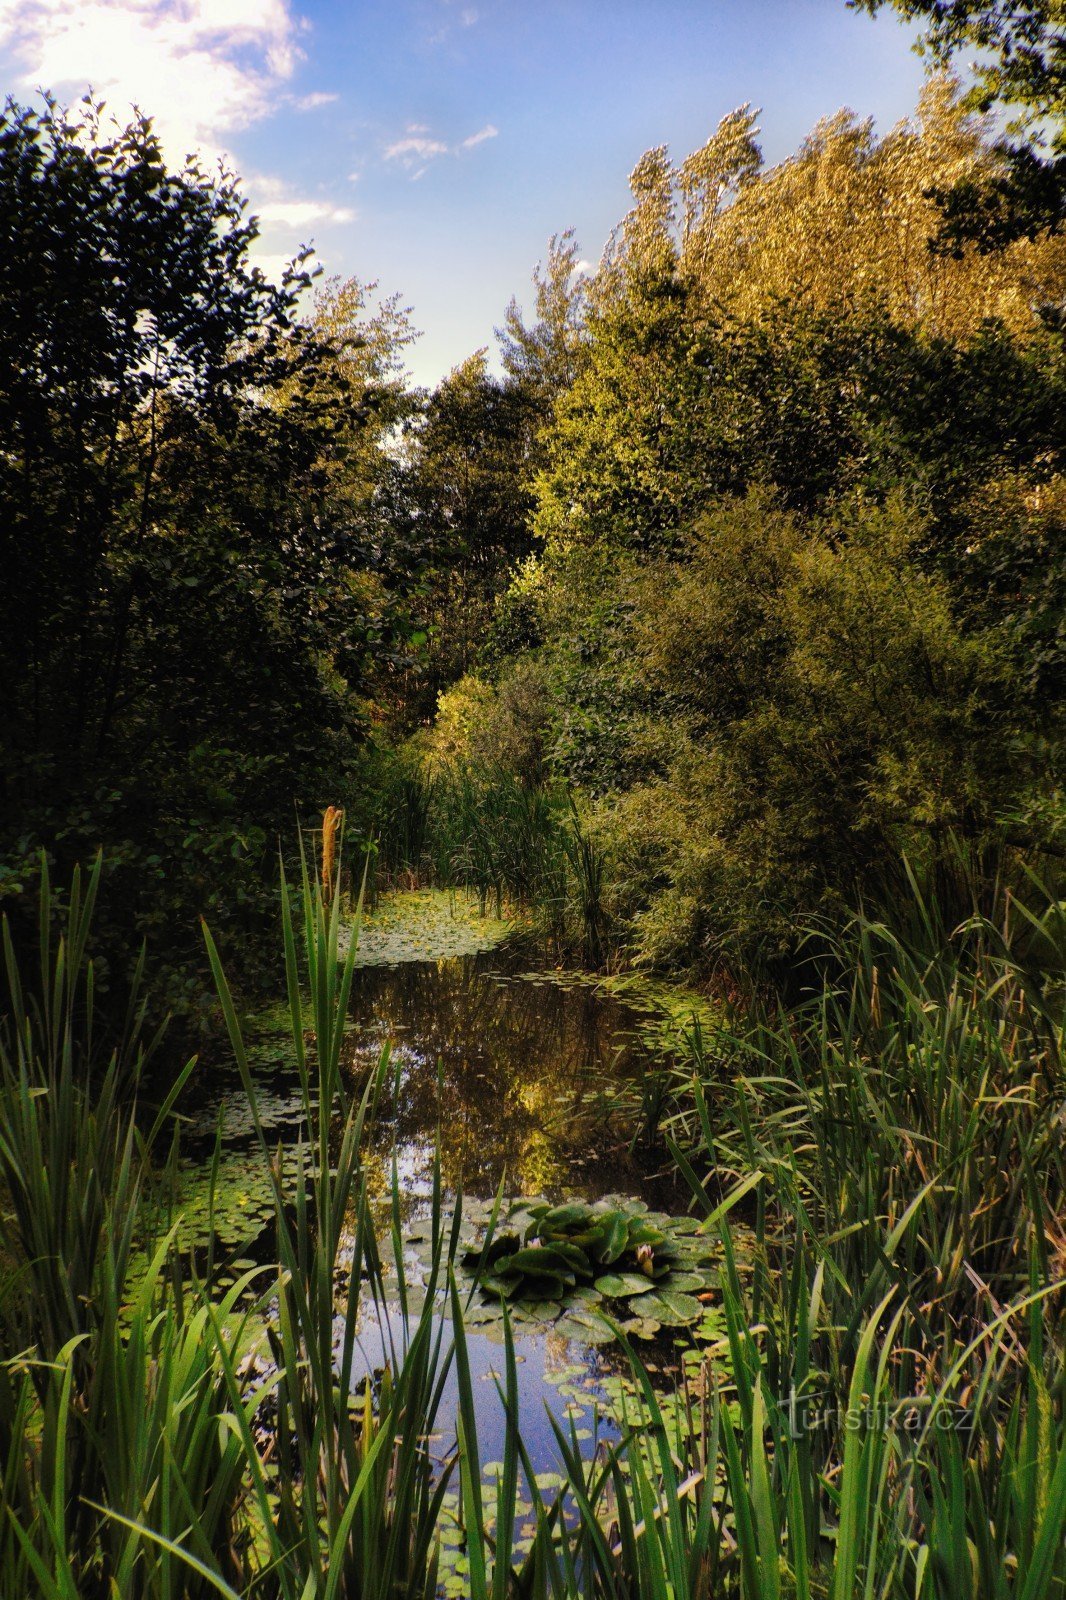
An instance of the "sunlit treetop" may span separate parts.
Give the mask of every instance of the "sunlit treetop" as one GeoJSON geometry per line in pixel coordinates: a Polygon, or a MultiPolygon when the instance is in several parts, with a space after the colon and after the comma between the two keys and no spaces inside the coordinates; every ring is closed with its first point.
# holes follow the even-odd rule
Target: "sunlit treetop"
{"type": "MultiPolygon", "coordinates": [[[[937,194],[945,217],[944,242],[955,249],[971,238],[987,249],[1019,235],[1031,235],[1066,222],[1066,5],[1056,0],[888,0],[905,20],[923,24],[918,46],[939,67],[958,61],[972,73],[973,82],[966,101],[969,110],[1007,113],[1006,137],[1000,144],[1005,169],[979,181],[963,180],[937,194]]],[[[847,0],[852,7],[875,15],[887,0],[847,0]]]]}
{"type": "Polygon", "coordinates": [[[845,110],[818,124],[794,157],[770,169],[762,166],[756,112],[745,106],[727,116],[704,146],[674,167],[664,146],[643,155],[630,179],[635,203],[610,245],[597,288],[601,301],[649,272],[676,273],[711,315],[727,312],[748,319],[782,301],[802,303],[818,313],[846,308],[885,312],[896,322],[936,336],[966,339],[992,318],[1022,337],[1038,329],[1043,315],[1066,295],[1066,242],[1054,235],[1012,241],[991,252],[963,245],[949,257],[930,249],[942,223],[934,195],[960,184],[981,185],[1003,174],[1003,157],[991,141],[988,121],[970,108],[957,80],[941,73],[929,78],[915,115],[878,139],[871,123],[845,110]]]}

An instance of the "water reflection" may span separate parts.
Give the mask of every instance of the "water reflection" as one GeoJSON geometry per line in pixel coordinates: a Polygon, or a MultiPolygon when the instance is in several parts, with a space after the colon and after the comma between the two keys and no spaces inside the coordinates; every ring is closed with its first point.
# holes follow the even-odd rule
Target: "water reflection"
{"type": "Polygon", "coordinates": [[[625,1008],[586,985],[552,982],[549,976],[519,977],[529,961],[520,949],[477,956],[363,969],[355,977],[347,1065],[354,1078],[364,1075],[388,1045],[393,1076],[375,1141],[381,1151],[395,1147],[404,1187],[417,1194],[428,1190],[438,1129],[444,1187],[480,1197],[492,1195],[504,1179],[509,1194],[580,1195],[589,1198],[642,1186],[643,1169],[607,1108],[619,1081],[640,1072],[641,1055],[630,1034],[634,1018],[625,1008]]]}
{"type": "MultiPolygon", "coordinates": [[[[438,1147],[445,1190],[484,1202],[503,1184],[506,1194],[595,1199],[609,1193],[640,1195],[655,1208],[674,1212],[685,1205],[671,1178],[658,1180],[640,1151],[632,1152],[625,1120],[609,1110],[620,1085],[639,1078],[648,1057],[635,1035],[636,1013],[586,983],[530,969],[531,953],[517,945],[485,954],[360,969],[354,978],[344,1062],[351,1087],[359,1089],[387,1046],[392,1075],[371,1140],[370,1179],[381,1195],[389,1191],[391,1161],[396,1160],[405,1208],[405,1270],[409,1285],[422,1286],[425,1266],[418,1229],[438,1147]]],[[[227,1256],[233,1241],[222,1234],[221,1211],[245,1259],[276,1260],[272,1197],[240,1078],[232,1064],[211,1066],[186,1097],[186,1205],[200,1195],[199,1217],[210,1216],[227,1256]],[[207,1207],[211,1153],[219,1128],[225,1145],[215,1194],[207,1207]]],[[[609,1390],[625,1366],[619,1347],[596,1348],[565,1337],[551,1325],[526,1326],[515,1322],[518,1400],[524,1438],[536,1471],[557,1471],[557,1450],[549,1419],[578,1426],[583,1449],[618,1436],[610,1413],[609,1390]]],[[[247,1041],[262,1121],[270,1142],[290,1143],[306,1133],[287,1017],[281,1010],[253,1019],[247,1041]]],[[[506,1423],[495,1386],[503,1358],[499,1334],[472,1319],[467,1334],[481,1452],[486,1461],[502,1456],[506,1423]]],[[[358,1381],[385,1364],[384,1329],[401,1340],[400,1316],[391,1294],[386,1305],[360,1304],[358,1381]]],[[[450,1449],[456,1396],[454,1371],[441,1398],[442,1450],[450,1449]]],[[[669,1383],[673,1346],[660,1352],[669,1383]]],[[[477,1205],[464,1208],[476,1224],[477,1205]]]]}

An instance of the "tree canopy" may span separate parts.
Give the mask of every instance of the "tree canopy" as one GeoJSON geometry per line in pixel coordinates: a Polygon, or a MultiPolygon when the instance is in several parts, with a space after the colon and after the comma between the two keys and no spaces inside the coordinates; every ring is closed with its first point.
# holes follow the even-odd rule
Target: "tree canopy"
{"type": "MultiPolygon", "coordinates": [[[[933,191],[946,217],[940,240],[955,251],[972,239],[988,252],[1019,237],[1033,237],[1048,229],[1057,231],[1066,219],[1066,35],[1061,8],[1054,0],[887,0],[905,20],[921,22],[920,48],[939,66],[947,66],[964,51],[978,52],[966,62],[975,78],[966,103],[977,112],[1004,112],[1008,121],[994,149],[1000,161],[998,170],[960,176],[933,191]]],[[[875,14],[885,6],[886,0],[848,0],[851,7],[875,14]]]]}

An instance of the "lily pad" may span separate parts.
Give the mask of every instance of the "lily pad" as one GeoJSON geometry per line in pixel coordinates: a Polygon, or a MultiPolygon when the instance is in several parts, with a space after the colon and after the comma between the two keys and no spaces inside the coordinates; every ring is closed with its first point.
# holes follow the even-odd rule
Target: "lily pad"
{"type": "Polygon", "coordinates": [[[620,1325],[624,1332],[632,1336],[645,1340],[653,1339],[661,1330],[660,1322],[651,1317],[636,1316],[627,1320],[620,1325]]]}
{"type": "Polygon", "coordinates": [[[700,1319],[705,1309],[694,1296],[680,1291],[657,1288],[654,1292],[641,1298],[640,1310],[643,1315],[657,1320],[665,1326],[688,1326],[700,1319]]]}
{"type": "Polygon", "coordinates": [[[669,1292],[679,1291],[693,1293],[702,1292],[717,1285],[717,1278],[715,1274],[708,1272],[686,1271],[672,1271],[666,1281],[665,1287],[669,1292]]]}
{"type": "Polygon", "coordinates": [[[557,1335],[570,1340],[588,1345],[601,1345],[611,1343],[615,1338],[615,1332],[606,1321],[592,1312],[579,1307],[560,1318],[554,1325],[553,1332],[557,1335]]]}
{"type": "Polygon", "coordinates": [[[473,955],[494,948],[513,931],[513,924],[506,919],[481,914],[476,896],[449,890],[421,890],[383,894],[372,912],[364,915],[358,936],[356,965],[360,967],[394,965],[415,961],[431,961],[473,955]]]}
{"type": "Polygon", "coordinates": [[[595,1287],[601,1294],[613,1298],[628,1298],[645,1295],[655,1288],[654,1281],[642,1274],[624,1272],[620,1273],[605,1274],[596,1280],[595,1287]]]}
{"type": "Polygon", "coordinates": [[[547,1323],[553,1321],[563,1309],[559,1300],[545,1300],[527,1301],[523,1300],[516,1303],[511,1309],[511,1315],[516,1322],[528,1322],[547,1323]]]}

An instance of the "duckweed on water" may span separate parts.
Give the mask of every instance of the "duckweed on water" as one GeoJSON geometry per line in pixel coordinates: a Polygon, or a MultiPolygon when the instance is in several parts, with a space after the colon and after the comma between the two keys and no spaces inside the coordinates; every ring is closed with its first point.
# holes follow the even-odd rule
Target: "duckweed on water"
{"type": "Polygon", "coordinates": [[[390,965],[415,961],[434,961],[475,955],[495,948],[517,928],[511,919],[481,914],[477,898],[459,890],[424,890],[387,893],[381,897],[372,911],[364,914],[358,936],[357,967],[390,965]]]}

